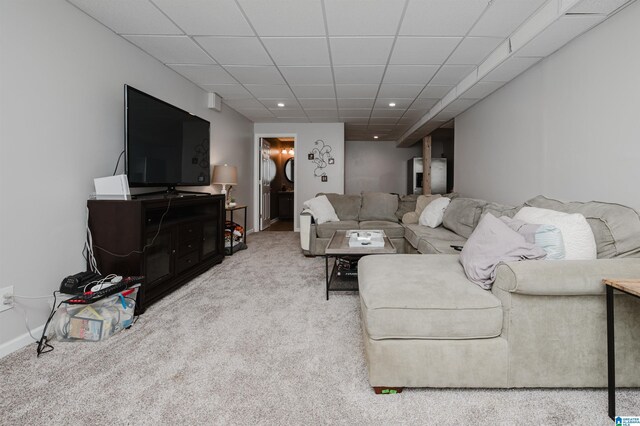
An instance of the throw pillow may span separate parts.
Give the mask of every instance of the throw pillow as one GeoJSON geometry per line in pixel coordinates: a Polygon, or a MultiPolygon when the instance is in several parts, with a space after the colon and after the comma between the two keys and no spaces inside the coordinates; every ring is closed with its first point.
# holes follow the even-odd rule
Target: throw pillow
{"type": "Polygon", "coordinates": [[[444,213],[451,200],[449,198],[441,197],[434,200],[428,204],[422,212],[419,219],[419,224],[427,227],[435,228],[441,225],[443,220],[444,213]]]}
{"type": "Polygon", "coordinates": [[[412,212],[405,213],[402,218],[401,220],[403,224],[417,224],[419,220],[419,216],[417,215],[415,211],[410,211],[412,212]]]}
{"type": "Polygon", "coordinates": [[[561,260],[565,258],[565,251],[564,242],[561,231],[556,227],[552,225],[544,225],[532,224],[519,220],[510,218],[506,216],[498,218],[512,229],[522,235],[528,243],[532,243],[543,249],[547,253],[546,260],[561,260]]]}
{"type": "Polygon", "coordinates": [[[459,259],[469,280],[488,290],[491,288],[496,276],[496,268],[500,262],[515,261],[530,259],[543,259],[546,255],[545,251],[533,244],[526,242],[524,237],[510,228],[504,223],[487,212],[480,220],[477,226],[464,245],[459,259]]]}
{"type": "Polygon", "coordinates": [[[319,224],[330,222],[339,221],[339,220],[333,207],[326,195],[321,195],[306,201],[303,204],[303,206],[311,211],[314,217],[315,221],[319,224]]]}
{"type": "Polygon", "coordinates": [[[539,224],[552,225],[556,227],[561,231],[564,242],[566,260],[588,260],[597,258],[597,250],[593,232],[586,219],[582,214],[576,213],[571,214],[545,209],[533,207],[523,207],[513,218],[531,223],[539,224]]]}
{"type": "Polygon", "coordinates": [[[434,195],[422,195],[418,196],[415,207],[415,211],[410,212],[406,213],[402,216],[402,223],[407,224],[412,224],[419,223],[420,216],[428,204],[437,199],[442,197],[439,193],[434,195]]]}

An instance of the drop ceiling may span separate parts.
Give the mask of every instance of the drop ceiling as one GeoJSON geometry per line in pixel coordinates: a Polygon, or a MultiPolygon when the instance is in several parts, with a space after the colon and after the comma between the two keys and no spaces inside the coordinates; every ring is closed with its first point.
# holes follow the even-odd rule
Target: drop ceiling
{"type": "Polygon", "coordinates": [[[260,0],[67,0],[72,4],[208,92],[218,93],[226,104],[254,122],[301,122],[308,123],[345,122],[345,140],[394,140],[407,147],[429,132],[451,121],[454,117],[578,35],[596,25],[629,0],[260,0]]]}

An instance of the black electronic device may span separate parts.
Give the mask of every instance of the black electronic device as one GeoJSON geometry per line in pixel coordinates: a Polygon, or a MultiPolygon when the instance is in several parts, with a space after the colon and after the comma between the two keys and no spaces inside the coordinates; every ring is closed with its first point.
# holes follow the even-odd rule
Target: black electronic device
{"type": "Polygon", "coordinates": [[[65,303],[72,304],[90,304],[117,293],[122,292],[131,286],[141,283],[144,279],[143,275],[138,277],[128,277],[110,286],[94,292],[90,291],[73,297],[65,301],[65,303]]]}
{"type": "Polygon", "coordinates": [[[210,122],[125,84],[125,169],[130,187],[151,187],[166,186],[169,193],[175,192],[175,186],[208,186],[210,182],[210,122]]]}
{"type": "Polygon", "coordinates": [[[102,276],[95,272],[91,271],[84,271],[86,272],[81,272],[74,275],[68,276],[62,280],[60,287],[60,292],[67,294],[80,294],[85,292],[85,288],[89,283],[100,280],[102,276]]]}
{"type": "Polygon", "coordinates": [[[459,245],[451,245],[449,246],[453,248],[453,249],[457,251],[461,251],[463,248],[463,246],[459,245]]]}

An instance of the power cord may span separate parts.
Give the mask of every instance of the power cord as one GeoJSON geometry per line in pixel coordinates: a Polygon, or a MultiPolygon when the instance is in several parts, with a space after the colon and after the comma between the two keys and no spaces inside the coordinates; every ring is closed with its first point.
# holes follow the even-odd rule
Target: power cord
{"type": "Polygon", "coordinates": [[[52,309],[43,329],[42,336],[38,342],[37,353],[38,358],[41,354],[50,352],[54,350],[54,348],[49,342],[49,340],[46,334],[49,325],[55,313],[64,301],[60,301],[56,306],[57,299],[57,295],[61,292],[57,290],[53,292],[53,296],[54,300],[52,305],[52,309]]]}
{"type": "Polygon", "coordinates": [[[114,169],[113,176],[115,176],[121,159],[123,155],[125,152],[125,150],[123,150],[120,154],[117,161],[116,165],[114,169]]]}

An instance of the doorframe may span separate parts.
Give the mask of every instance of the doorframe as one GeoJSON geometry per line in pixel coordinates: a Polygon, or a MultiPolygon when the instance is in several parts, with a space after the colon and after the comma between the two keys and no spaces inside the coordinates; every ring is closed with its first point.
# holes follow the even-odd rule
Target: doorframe
{"type": "MultiPolygon", "coordinates": [[[[254,191],[254,206],[253,225],[255,232],[260,232],[260,187],[261,183],[260,178],[260,163],[261,149],[260,138],[273,138],[286,137],[294,139],[294,157],[298,155],[298,138],[297,133],[282,133],[255,133],[254,136],[253,154],[254,162],[254,183],[253,187],[254,191]]],[[[294,208],[297,204],[298,192],[297,188],[298,176],[298,169],[297,165],[294,169],[294,208]]],[[[296,213],[294,210],[294,216],[296,213]]]]}

